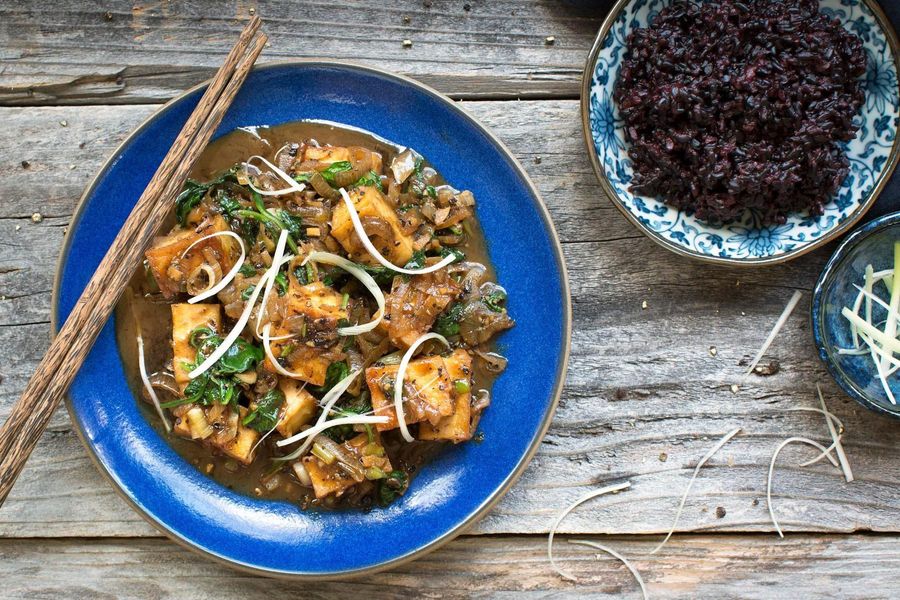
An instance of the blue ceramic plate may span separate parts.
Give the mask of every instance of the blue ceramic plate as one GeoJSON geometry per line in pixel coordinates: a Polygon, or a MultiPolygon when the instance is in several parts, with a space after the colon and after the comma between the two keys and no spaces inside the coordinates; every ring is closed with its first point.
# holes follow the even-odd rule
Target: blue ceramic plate
{"type": "Polygon", "coordinates": [[[628,36],[634,28],[646,27],[661,9],[671,4],[674,0],[619,0],[603,25],[588,59],[584,75],[582,97],[582,118],[588,152],[604,190],[614,203],[636,226],[657,243],[679,254],[711,262],[750,265],[779,263],[804,254],[845,232],[862,217],[875,201],[897,164],[900,148],[897,132],[900,115],[900,91],[898,87],[898,42],[892,26],[874,0],[819,0],[822,11],[840,20],[845,27],[863,40],[870,64],[865,86],[866,100],[857,121],[861,126],[856,139],[845,145],[851,167],[842,187],[820,217],[796,214],[783,225],[762,226],[756,213],[748,209],[740,221],[724,225],[711,225],[696,219],[692,214],[670,207],[658,199],[634,194],[629,189],[633,174],[623,123],[612,97],[628,36]]]}
{"type": "MultiPolygon", "coordinates": [[[[570,337],[570,302],[562,253],[551,220],[535,188],[509,151],[483,127],[449,100],[417,82],[377,70],[347,64],[309,61],[267,65],[254,69],[224,120],[217,136],[246,125],[271,125],[303,119],[321,119],[351,125],[420,151],[452,183],[475,193],[478,212],[500,280],[509,292],[509,311],[518,324],[499,340],[510,365],[494,386],[493,402],[480,424],[485,441],[449,448],[417,475],[406,496],[386,509],[367,512],[303,512],[294,505],[237,495],[210,479],[182,459],[147,423],[126,383],[112,322],[107,324],[70,390],[67,407],[90,453],[118,491],[145,518],[174,539],[209,556],[258,573],[311,578],[355,575],[398,564],[450,540],[486,513],[510,487],[527,465],[551,420],[563,384],[570,337]]],[[[202,93],[197,87],[163,107],[122,144],[86,191],[69,231],[61,259],[53,306],[56,325],[67,315],[202,93]]]]}
{"type": "MultiPolygon", "coordinates": [[[[816,285],[811,309],[813,335],[821,358],[836,381],[848,394],[869,409],[900,418],[900,405],[892,404],[885,393],[872,360],[867,356],[857,356],[839,353],[838,348],[852,348],[851,330],[846,318],[840,314],[844,306],[853,307],[858,291],[853,285],[863,285],[866,266],[872,264],[875,272],[893,268],[893,243],[900,241],[900,213],[893,213],[874,220],[847,237],[829,260],[816,285]]],[[[900,378],[895,376],[889,379],[894,397],[900,399],[900,378]]],[[[883,320],[887,313],[875,304],[873,308],[873,320],[883,320]]],[[[888,294],[880,282],[877,291],[880,297],[886,298],[888,294]]]]}

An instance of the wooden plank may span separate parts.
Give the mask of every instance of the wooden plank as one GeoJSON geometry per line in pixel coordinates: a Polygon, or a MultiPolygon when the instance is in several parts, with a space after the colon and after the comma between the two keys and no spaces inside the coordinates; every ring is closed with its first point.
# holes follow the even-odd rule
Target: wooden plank
{"type": "MultiPolygon", "coordinates": [[[[0,540],[0,570],[6,599],[104,597],[130,599],[177,597],[182,599],[279,597],[328,598],[338,597],[395,598],[547,597],[562,598],[640,598],[637,585],[619,562],[557,540],[556,552],[563,565],[580,579],[576,584],[562,579],[551,570],[546,558],[546,541],[539,537],[464,537],[427,556],[391,571],[344,582],[299,583],[263,578],[229,570],[162,540],[0,540]]],[[[791,598],[875,599],[896,597],[900,583],[900,538],[893,536],[820,536],[798,535],[779,542],[769,536],[719,535],[674,538],[661,554],[646,558],[638,555],[650,548],[647,540],[623,539],[602,540],[632,558],[645,580],[650,596],[678,599],[791,598]]]]}
{"type": "MultiPolygon", "coordinates": [[[[602,7],[584,12],[556,1],[502,0],[474,0],[470,2],[405,0],[382,4],[359,2],[296,2],[277,0],[259,7],[271,45],[264,54],[264,62],[314,56],[350,60],[413,75],[453,96],[470,98],[577,97],[586,55],[606,10],[602,7]],[[555,36],[553,45],[545,43],[546,36],[555,36]]],[[[0,104],[10,105],[160,102],[211,76],[257,2],[236,2],[223,12],[220,2],[132,2],[120,0],[93,5],[71,0],[53,2],[42,0],[26,4],[6,3],[0,8],[0,104]]]]}
{"type": "MultiPolygon", "coordinates": [[[[536,458],[518,485],[474,531],[480,533],[544,533],[558,509],[598,483],[628,478],[635,484],[628,493],[598,500],[563,523],[565,531],[644,533],[666,531],[694,465],[719,436],[738,426],[745,430],[701,472],[678,530],[770,531],[764,489],[769,460],[779,440],[794,434],[825,440],[827,433],[819,415],[783,412],[787,407],[815,406],[813,383],[823,382],[831,408],[847,424],[846,449],[858,480],[846,485],[836,470],[822,463],[804,470],[794,466],[805,453],[800,449],[785,451],[775,483],[778,515],[787,530],[845,531],[900,529],[900,499],[897,495],[900,434],[895,422],[869,413],[838,392],[814,353],[807,317],[808,294],[772,348],[770,355],[781,363],[775,376],[744,378],[742,366],[759,347],[794,288],[810,291],[828,252],[824,250],[782,266],[752,271],[712,267],[678,258],[643,238],[603,197],[584,156],[574,100],[513,103],[467,102],[463,105],[489,125],[513,148],[542,190],[562,236],[572,282],[575,321],[571,369],[558,415],[536,458]]],[[[25,170],[10,152],[0,160],[0,293],[11,299],[0,302],[0,418],[18,395],[45,346],[53,263],[63,236],[59,233],[84,185],[117,140],[149,113],[149,106],[1,109],[0,147],[20,148],[32,165],[25,170]],[[29,215],[39,209],[54,217],[32,224],[29,215]]],[[[56,416],[53,435],[47,435],[0,514],[0,536],[118,536],[155,535],[95,473],[63,414],[56,416]],[[71,503],[73,491],[89,501],[71,503]]]]}

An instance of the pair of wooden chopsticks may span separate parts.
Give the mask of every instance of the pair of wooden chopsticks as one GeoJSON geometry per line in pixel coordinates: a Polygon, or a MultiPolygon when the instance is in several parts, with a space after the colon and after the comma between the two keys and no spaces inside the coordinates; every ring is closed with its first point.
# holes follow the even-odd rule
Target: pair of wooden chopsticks
{"type": "Polygon", "coordinates": [[[5,500],[54,411],[73,380],[133,274],[140,266],[144,253],[156,234],[160,222],[171,208],[196,160],[213,135],[267,41],[266,35],[258,32],[261,22],[258,16],[253,16],[162,162],[74,307],[0,431],[0,507],[5,500]]]}

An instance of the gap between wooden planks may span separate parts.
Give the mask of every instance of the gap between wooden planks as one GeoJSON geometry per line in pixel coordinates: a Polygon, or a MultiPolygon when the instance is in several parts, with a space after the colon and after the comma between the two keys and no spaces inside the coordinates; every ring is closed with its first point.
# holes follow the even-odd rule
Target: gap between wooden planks
{"type": "MultiPolygon", "coordinates": [[[[559,508],[596,484],[627,478],[636,484],[631,492],[586,506],[564,522],[564,531],[638,533],[666,531],[692,467],[718,436],[739,425],[748,433],[730,443],[700,475],[679,529],[770,531],[764,498],[767,463],[778,441],[793,434],[827,439],[823,421],[816,415],[779,412],[789,406],[815,406],[814,382],[824,382],[830,408],[848,425],[846,448],[860,481],[844,485],[839,472],[823,465],[801,471],[790,466],[802,453],[787,454],[775,482],[779,517],[788,530],[839,531],[900,531],[900,499],[897,494],[900,433],[893,422],[867,412],[837,392],[814,353],[806,319],[808,295],[773,346],[768,358],[780,361],[780,372],[770,378],[752,377],[734,394],[729,386],[741,382],[742,363],[756,351],[794,288],[811,289],[828,250],[779,267],[748,271],[704,266],[674,256],[642,237],[603,197],[583,153],[577,101],[556,100],[529,102],[463,102],[463,106],[492,128],[523,162],[549,206],[562,239],[572,281],[575,327],[571,368],[560,409],[536,459],[518,485],[473,532],[492,534],[545,532],[559,508]]],[[[0,147],[14,149],[0,156],[0,270],[0,322],[0,417],[6,413],[44,351],[49,330],[49,292],[64,230],[83,187],[120,140],[157,107],[150,106],[88,107],[1,108],[0,147]],[[38,224],[30,219],[35,211],[44,216],[38,224]]],[[[157,536],[120,498],[93,468],[63,412],[56,417],[0,516],[0,536],[157,536]]]]}

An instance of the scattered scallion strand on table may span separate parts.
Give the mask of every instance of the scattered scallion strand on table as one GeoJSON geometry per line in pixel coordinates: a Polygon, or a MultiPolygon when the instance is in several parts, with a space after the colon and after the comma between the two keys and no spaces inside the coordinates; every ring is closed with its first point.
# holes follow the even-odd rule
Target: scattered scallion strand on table
{"type": "MultiPolygon", "coordinates": [[[[613,549],[599,543],[587,540],[569,540],[570,543],[594,548],[603,552],[619,560],[630,572],[639,585],[644,600],[648,600],[649,598],[644,581],[639,572],[630,562],[630,561],[613,549]]],[[[599,554],[597,558],[602,558],[599,554]]]]}
{"type": "Polygon", "coordinates": [[[577,578],[557,565],[553,556],[553,542],[555,534],[559,526],[565,517],[571,513],[575,508],[588,501],[603,495],[619,492],[628,489],[631,485],[630,481],[620,483],[607,486],[593,491],[586,494],[575,501],[559,514],[556,520],[550,530],[548,538],[547,556],[552,568],[562,577],[571,581],[577,582],[577,578]]]}
{"type": "Polygon", "coordinates": [[[752,373],[757,366],[796,307],[802,297],[801,291],[795,291],[779,318],[760,349],[751,363],[746,373],[748,375],[752,373]]]}

